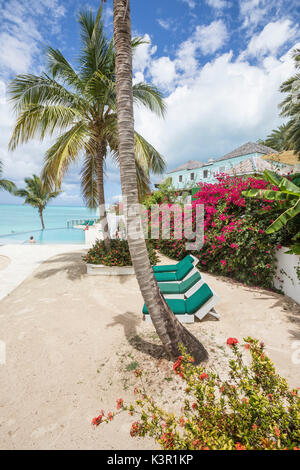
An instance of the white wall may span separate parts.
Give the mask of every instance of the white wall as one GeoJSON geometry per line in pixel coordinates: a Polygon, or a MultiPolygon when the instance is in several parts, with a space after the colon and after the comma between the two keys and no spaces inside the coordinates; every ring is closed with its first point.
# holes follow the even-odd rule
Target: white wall
{"type": "Polygon", "coordinates": [[[283,246],[277,253],[277,267],[276,276],[274,279],[274,286],[277,288],[282,290],[284,294],[290,297],[295,301],[300,304],[300,283],[297,276],[296,269],[298,265],[300,268],[300,256],[293,254],[284,254],[289,249],[283,246]],[[279,277],[281,279],[276,279],[279,277]]]}

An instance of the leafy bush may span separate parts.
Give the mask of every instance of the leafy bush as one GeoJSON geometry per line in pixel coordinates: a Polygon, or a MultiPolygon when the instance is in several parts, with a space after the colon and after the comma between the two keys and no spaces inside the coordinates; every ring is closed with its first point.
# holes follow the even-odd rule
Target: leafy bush
{"type": "MultiPolygon", "coordinates": [[[[232,350],[232,356],[229,361],[229,379],[222,381],[216,373],[199,366],[195,367],[192,359],[184,352],[173,365],[173,370],[186,382],[185,397],[179,416],[168,412],[158,406],[152,397],[148,396],[143,386],[142,371],[136,369],[135,374],[141,377],[141,388],[135,390],[139,398],[132,404],[126,405],[121,397],[117,401],[117,410],[128,411],[130,415],[138,414],[140,419],[132,424],[130,432],[131,436],[150,436],[165,450],[285,450],[300,450],[300,405],[298,390],[290,390],[285,380],[277,374],[273,364],[264,351],[264,345],[250,338],[245,338],[244,348],[250,352],[250,364],[246,366],[241,348],[236,338],[229,338],[226,343],[232,350]]],[[[92,424],[96,426],[103,422],[110,422],[119,412],[109,412],[106,416],[103,410],[100,415],[93,419],[92,424]]]]}
{"type": "MultiPolygon", "coordinates": [[[[131,266],[132,264],[131,258],[127,241],[123,240],[111,240],[110,249],[111,250],[107,251],[102,240],[98,240],[94,245],[83,258],[85,262],[92,264],[110,266],[131,266]]],[[[146,241],[150,262],[153,265],[157,264],[158,260],[158,257],[151,243],[146,241]]]]}

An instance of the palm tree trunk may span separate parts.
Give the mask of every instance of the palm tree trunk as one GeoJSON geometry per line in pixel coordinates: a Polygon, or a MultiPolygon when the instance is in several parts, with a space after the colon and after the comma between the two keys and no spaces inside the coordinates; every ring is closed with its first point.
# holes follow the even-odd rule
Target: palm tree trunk
{"type": "Polygon", "coordinates": [[[39,209],[39,214],[41,222],[42,228],[43,231],[45,228],[43,216],[43,209],[39,209]]]}
{"type": "Polygon", "coordinates": [[[194,358],[197,364],[207,358],[207,352],[203,346],[177,319],[171,311],[164,299],[156,282],[149,259],[144,237],[141,230],[139,238],[136,233],[131,233],[131,228],[140,222],[140,214],[134,214],[134,208],[139,203],[134,152],[134,129],[132,83],[132,64],[131,31],[129,0],[114,0],[114,36],[116,56],[116,83],[119,144],[118,148],[123,199],[126,203],[126,219],[129,247],[134,268],[141,292],[156,330],[168,355],[174,360],[180,353],[179,345],[182,344],[194,358]]]}
{"type": "Polygon", "coordinates": [[[100,145],[97,154],[96,162],[97,182],[97,187],[98,199],[100,218],[100,223],[104,239],[104,244],[107,250],[111,249],[110,248],[110,237],[107,219],[107,215],[105,207],[104,182],[103,165],[103,156],[105,153],[105,145],[100,145]]]}

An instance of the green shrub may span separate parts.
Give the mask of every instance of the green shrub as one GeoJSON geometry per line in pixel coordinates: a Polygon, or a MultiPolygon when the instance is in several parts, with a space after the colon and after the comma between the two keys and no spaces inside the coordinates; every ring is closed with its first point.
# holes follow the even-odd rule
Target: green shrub
{"type": "MultiPolygon", "coordinates": [[[[98,240],[94,245],[83,258],[85,262],[92,264],[110,266],[131,266],[132,264],[131,258],[129,250],[128,243],[126,240],[111,240],[110,250],[108,252],[106,249],[103,241],[98,240]]],[[[151,243],[147,241],[146,243],[149,255],[150,263],[153,265],[157,264],[158,260],[158,257],[151,243]]]]}
{"type": "MultiPolygon", "coordinates": [[[[264,351],[264,345],[251,338],[245,338],[245,354],[250,354],[250,361],[244,361],[242,349],[236,338],[228,338],[227,343],[233,353],[229,361],[229,376],[227,380],[221,380],[218,374],[201,366],[193,366],[193,359],[184,352],[173,365],[174,373],[179,375],[186,383],[185,394],[180,416],[170,413],[158,406],[152,397],[148,396],[143,384],[141,370],[136,370],[135,375],[141,377],[141,389],[134,389],[139,398],[132,404],[126,405],[121,397],[117,401],[117,409],[121,412],[125,410],[131,415],[138,414],[139,420],[132,424],[130,432],[131,436],[150,436],[165,450],[300,450],[300,405],[298,390],[290,390],[285,380],[277,374],[273,364],[264,351]]],[[[110,422],[119,412],[102,413],[91,422],[96,426],[103,422],[110,422]]]]}

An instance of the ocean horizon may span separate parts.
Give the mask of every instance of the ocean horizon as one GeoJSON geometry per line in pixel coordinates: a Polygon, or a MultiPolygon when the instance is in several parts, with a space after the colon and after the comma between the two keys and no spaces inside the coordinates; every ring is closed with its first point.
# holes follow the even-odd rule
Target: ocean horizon
{"type": "MultiPolygon", "coordinates": [[[[14,233],[31,232],[29,231],[41,230],[41,225],[40,218],[37,210],[30,206],[19,204],[0,204],[0,235],[8,235],[14,233]]],[[[83,206],[47,206],[44,212],[45,229],[66,228],[68,220],[94,217],[98,214],[96,210],[91,210],[83,206]]]]}

